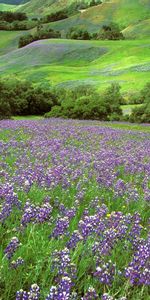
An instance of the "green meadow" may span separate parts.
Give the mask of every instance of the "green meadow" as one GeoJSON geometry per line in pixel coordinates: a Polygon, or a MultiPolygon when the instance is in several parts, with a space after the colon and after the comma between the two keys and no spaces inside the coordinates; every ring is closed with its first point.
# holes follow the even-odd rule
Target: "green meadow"
{"type": "Polygon", "coordinates": [[[15,5],[1,3],[0,4],[0,11],[13,11],[18,7],[15,5]]]}
{"type": "Polygon", "coordinates": [[[90,8],[85,10],[81,13],[79,13],[67,19],[56,22],[50,23],[49,25],[45,25],[61,31],[62,34],[65,38],[66,32],[67,34],[68,29],[74,26],[83,29],[87,30],[90,32],[97,32],[105,24],[110,22],[114,22],[118,24],[125,35],[127,39],[148,37],[150,33],[150,20],[149,22],[150,16],[150,7],[149,0],[142,1],[132,0],[133,1],[127,0],[115,0],[111,1],[103,1],[103,4],[96,6],[90,8]]]}
{"type": "MultiPolygon", "coordinates": [[[[148,76],[150,68],[150,43],[148,39],[142,40],[104,41],[80,41],[60,39],[58,40],[52,39],[50,40],[44,40],[35,42],[23,48],[15,50],[5,55],[0,56],[0,72],[5,76],[15,76],[18,78],[31,80],[36,83],[42,82],[46,82],[51,85],[58,85],[67,87],[85,83],[95,85],[98,89],[102,89],[109,84],[118,81],[122,87],[122,91],[126,93],[130,93],[130,91],[141,89],[148,80],[148,76]]],[[[15,42],[10,33],[10,43],[4,34],[1,43],[6,46],[5,50],[13,46],[15,42]]],[[[14,37],[17,38],[20,33],[14,32],[14,37]]]]}
{"type": "Polygon", "coordinates": [[[19,36],[23,34],[24,33],[26,32],[22,31],[6,31],[2,30],[4,31],[0,31],[0,55],[3,55],[14,50],[18,48],[18,42],[19,36]]]}

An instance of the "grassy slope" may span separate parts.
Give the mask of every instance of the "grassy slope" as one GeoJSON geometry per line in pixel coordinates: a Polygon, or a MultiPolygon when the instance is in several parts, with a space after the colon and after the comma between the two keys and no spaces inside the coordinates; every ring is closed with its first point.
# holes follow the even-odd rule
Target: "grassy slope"
{"type": "MultiPolygon", "coordinates": [[[[109,23],[111,21],[115,22],[119,24],[121,29],[123,30],[129,26],[135,27],[137,24],[141,24],[141,27],[137,27],[134,32],[134,37],[139,38],[141,28],[144,20],[149,19],[150,17],[150,4],[149,0],[131,0],[133,1],[127,0],[114,0],[112,1],[107,1],[104,3],[95,7],[90,8],[81,13],[78,14],[65,20],[49,24],[50,27],[54,28],[59,30],[65,35],[69,28],[73,26],[77,26],[81,28],[86,29],[91,32],[96,32],[101,28],[103,24],[109,23]]],[[[128,38],[128,31],[126,35],[128,38]]],[[[129,35],[131,38],[131,33],[129,35]]],[[[148,31],[148,24],[147,29],[148,31]]]]}
{"type": "Polygon", "coordinates": [[[14,11],[15,10],[17,6],[16,5],[6,4],[0,3],[0,11],[14,11]]]}
{"type": "MultiPolygon", "coordinates": [[[[60,9],[64,9],[66,8],[71,4],[75,2],[77,2],[77,0],[37,0],[32,0],[28,3],[27,3],[21,7],[21,11],[23,11],[29,14],[33,14],[33,12],[38,15],[39,14],[45,14],[60,10],[60,9]]],[[[85,2],[89,2],[89,0],[85,0],[85,2]]]]}
{"type": "Polygon", "coordinates": [[[118,81],[122,86],[124,91],[127,91],[139,89],[148,81],[148,77],[150,70],[150,44],[149,40],[129,41],[90,41],[56,40],[46,40],[35,42],[21,49],[12,52],[0,57],[0,68],[1,74],[6,75],[16,74],[18,77],[31,79],[36,82],[47,81],[53,84],[60,84],[65,86],[76,85],[80,83],[87,83],[95,84],[100,89],[114,81],[118,81]]]}
{"type": "Polygon", "coordinates": [[[129,38],[134,39],[138,37],[138,38],[142,39],[146,37],[150,36],[150,18],[148,19],[147,19],[138,23],[138,24],[133,25],[129,25],[124,31],[123,29],[123,33],[126,38],[129,38]]]}
{"type": "Polygon", "coordinates": [[[24,34],[27,32],[25,31],[0,31],[0,55],[3,55],[11,51],[15,50],[18,46],[18,42],[19,36],[24,34]]]}

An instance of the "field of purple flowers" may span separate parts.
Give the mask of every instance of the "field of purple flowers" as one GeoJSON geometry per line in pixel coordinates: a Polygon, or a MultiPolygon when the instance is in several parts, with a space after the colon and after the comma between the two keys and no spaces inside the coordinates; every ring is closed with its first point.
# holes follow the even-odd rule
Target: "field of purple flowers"
{"type": "Polygon", "coordinates": [[[149,231],[150,219],[149,205],[150,201],[150,135],[149,126],[144,126],[142,131],[131,129],[117,129],[97,122],[57,120],[22,121],[5,120],[0,122],[0,159],[0,252],[0,300],[99,300],[149,300],[150,274],[150,235],[149,231]]]}

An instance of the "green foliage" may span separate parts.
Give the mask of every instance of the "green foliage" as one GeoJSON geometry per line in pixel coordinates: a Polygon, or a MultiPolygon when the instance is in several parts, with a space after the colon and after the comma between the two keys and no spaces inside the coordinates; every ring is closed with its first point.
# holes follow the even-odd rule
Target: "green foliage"
{"type": "Polygon", "coordinates": [[[10,23],[12,23],[14,21],[23,21],[28,19],[27,15],[25,13],[19,12],[2,11],[0,11],[0,12],[0,21],[4,21],[10,23]]]}
{"type": "Polygon", "coordinates": [[[0,11],[0,30],[27,30],[32,28],[36,26],[37,22],[28,19],[28,18],[26,14],[21,12],[16,12],[4,11],[0,11]]]}
{"type": "Polygon", "coordinates": [[[26,81],[16,81],[18,80],[10,81],[0,80],[0,118],[10,117],[12,115],[26,115],[43,114],[47,112],[51,109],[51,107],[57,103],[56,97],[50,90],[46,90],[41,87],[35,87],[30,83],[26,81]]]}
{"type": "Polygon", "coordinates": [[[149,81],[141,91],[141,96],[142,102],[147,103],[145,104],[149,104],[150,102],[150,83],[149,81]]]}
{"type": "Polygon", "coordinates": [[[75,27],[74,27],[70,28],[70,29],[67,34],[67,38],[69,39],[82,40],[90,40],[91,38],[91,36],[87,30],[82,30],[75,27]]]}
{"type": "Polygon", "coordinates": [[[90,7],[95,6],[103,3],[101,2],[103,1],[99,0],[95,1],[97,0],[91,0],[89,4],[89,6],[92,6],[90,7]]]}
{"type": "Polygon", "coordinates": [[[3,2],[1,3],[10,4],[17,5],[22,4],[30,1],[28,0],[1,0],[0,3],[3,2]]]}
{"type": "Polygon", "coordinates": [[[124,39],[124,37],[122,33],[119,28],[118,24],[114,23],[111,23],[107,25],[103,25],[102,29],[100,31],[97,35],[97,39],[106,40],[120,40],[124,39]]]}
{"type": "Polygon", "coordinates": [[[68,18],[68,16],[65,10],[62,10],[58,11],[54,13],[47,15],[40,20],[44,23],[53,22],[61,20],[68,18]]]}
{"type": "Polygon", "coordinates": [[[66,95],[63,93],[63,99],[60,104],[60,106],[54,106],[50,112],[45,115],[46,118],[53,117],[59,117],[77,119],[81,119],[104,120],[109,120],[113,117],[113,120],[119,120],[122,114],[122,111],[120,107],[120,103],[122,98],[120,94],[120,88],[117,84],[113,84],[105,90],[105,92],[100,95],[95,91],[95,89],[89,86],[82,86],[78,89],[74,89],[66,91],[66,95]]]}
{"type": "Polygon", "coordinates": [[[32,20],[19,21],[17,20],[15,21],[14,21],[11,23],[4,21],[0,21],[0,30],[14,31],[21,30],[27,30],[33,28],[37,25],[37,22],[32,20]]]}
{"type": "Polygon", "coordinates": [[[96,2],[96,0],[86,1],[82,0],[84,1],[76,1],[69,5],[67,9],[68,15],[77,13],[78,11],[86,9],[90,7],[98,5],[102,3],[102,1],[101,0],[97,0],[96,2]]]}
{"type": "Polygon", "coordinates": [[[61,36],[61,35],[59,31],[56,31],[52,29],[45,29],[37,27],[37,31],[36,33],[32,35],[30,34],[21,36],[19,40],[18,47],[20,48],[25,46],[35,41],[43,39],[58,38],[62,37],[61,36]]]}
{"type": "Polygon", "coordinates": [[[150,82],[145,85],[145,86],[141,91],[140,95],[143,103],[144,104],[133,109],[132,113],[130,117],[130,121],[132,122],[143,123],[150,123],[150,82]]]}
{"type": "Polygon", "coordinates": [[[143,103],[143,99],[141,97],[140,92],[134,92],[129,95],[128,103],[133,104],[139,104],[143,103]]]}

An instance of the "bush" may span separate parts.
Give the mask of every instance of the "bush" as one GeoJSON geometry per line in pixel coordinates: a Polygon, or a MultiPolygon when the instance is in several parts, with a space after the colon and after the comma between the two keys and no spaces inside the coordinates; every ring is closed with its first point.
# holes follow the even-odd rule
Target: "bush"
{"type": "Polygon", "coordinates": [[[43,114],[47,112],[51,109],[52,106],[57,104],[57,99],[53,92],[49,90],[46,90],[41,87],[34,87],[33,85],[26,81],[11,80],[5,81],[7,80],[0,80],[0,112],[1,118],[4,117],[9,117],[12,115],[28,115],[39,114],[39,115],[43,114]]]}
{"type": "Polygon", "coordinates": [[[43,116],[46,118],[58,117],[62,117],[62,110],[61,106],[55,105],[57,106],[53,106],[50,112],[47,113],[43,116]]]}
{"type": "Polygon", "coordinates": [[[130,117],[130,121],[132,122],[143,123],[150,123],[150,82],[145,85],[145,87],[141,90],[140,94],[143,104],[139,107],[134,108],[130,117]]]}
{"type": "Polygon", "coordinates": [[[12,23],[12,22],[17,20],[18,21],[23,21],[28,19],[27,15],[25,13],[19,12],[2,11],[0,11],[0,12],[0,20],[3,21],[10,23],[12,23]]]}
{"type": "Polygon", "coordinates": [[[56,12],[49,15],[47,15],[42,19],[43,23],[53,22],[61,20],[68,18],[68,16],[65,10],[61,10],[61,11],[56,12]]]}
{"type": "Polygon", "coordinates": [[[113,84],[108,88],[106,90],[103,94],[99,95],[95,90],[95,89],[89,86],[83,86],[67,91],[66,90],[66,94],[62,93],[63,95],[63,101],[58,100],[60,105],[52,108],[51,112],[45,115],[45,117],[58,117],[78,119],[83,119],[104,120],[108,120],[112,119],[115,120],[119,120],[122,115],[122,111],[120,107],[120,103],[121,97],[120,92],[120,88],[117,84],[113,84]]]}
{"type": "Polygon", "coordinates": [[[97,35],[97,39],[106,40],[120,40],[124,39],[124,37],[122,33],[119,28],[119,26],[115,23],[111,23],[108,25],[103,25],[102,29],[100,31],[97,35]]]}
{"type": "Polygon", "coordinates": [[[68,32],[66,37],[69,39],[82,40],[90,40],[91,38],[91,36],[87,30],[82,30],[75,27],[72,27],[68,32]]]}
{"type": "Polygon", "coordinates": [[[5,30],[9,31],[16,30],[14,31],[19,30],[27,30],[33,28],[37,25],[37,22],[33,21],[25,20],[26,21],[21,21],[16,20],[16,21],[11,22],[13,23],[9,23],[5,21],[0,21],[0,30],[5,30]]]}
{"type": "Polygon", "coordinates": [[[61,38],[61,35],[59,31],[55,31],[52,29],[46,29],[40,28],[40,30],[38,26],[37,31],[34,35],[32,35],[30,34],[21,36],[19,40],[18,47],[20,48],[25,46],[35,41],[43,39],[57,38],[61,38]]]}
{"type": "Polygon", "coordinates": [[[139,104],[143,103],[143,100],[140,94],[140,92],[133,92],[135,93],[131,93],[129,96],[128,100],[128,104],[139,104]]]}
{"type": "Polygon", "coordinates": [[[143,104],[142,106],[135,108],[132,110],[132,113],[130,117],[130,121],[136,123],[150,123],[150,103],[146,103],[148,104],[143,104]]]}

